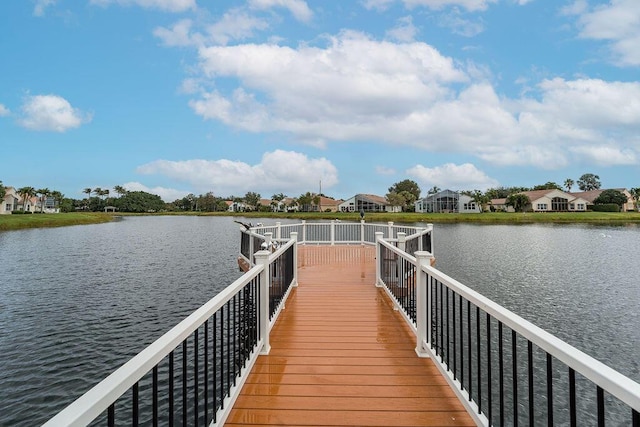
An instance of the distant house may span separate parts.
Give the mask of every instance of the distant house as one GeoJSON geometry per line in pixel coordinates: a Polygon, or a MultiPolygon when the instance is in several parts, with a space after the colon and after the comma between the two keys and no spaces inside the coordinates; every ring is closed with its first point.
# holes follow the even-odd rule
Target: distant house
{"type": "Polygon", "coordinates": [[[335,212],[339,211],[340,204],[344,202],[342,199],[336,200],[328,197],[320,196],[319,209],[320,212],[335,212]]]}
{"type": "Polygon", "coordinates": [[[391,206],[384,197],[370,194],[356,194],[356,195],[338,204],[338,210],[341,212],[358,212],[362,211],[367,212],[401,212],[401,206],[391,206]]]}
{"type": "Polygon", "coordinates": [[[0,214],[11,214],[12,211],[17,210],[19,200],[20,200],[19,196],[18,196],[14,187],[5,187],[5,196],[0,206],[0,214]]]}
{"type": "Polygon", "coordinates": [[[246,211],[246,207],[245,203],[232,201],[228,200],[230,201],[225,201],[225,202],[227,206],[227,211],[230,212],[244,212],[246,211]]]}
{"type": "MultiPolygon", "coordinates": [[[[569,193],[575,197],[579,197],[585,200],[590,204],[593,204],[595,199],[597,199],[604,190],[602,189],[595,190],[580,192],[569,193]]],[[[635,211],[635,202],[633,197],[626,188],[616,188],[613,190],[619,191],[627,197],[627,201],[622,207],[623,211],[635,211]]]]}
{"type": "Polygon", "coordinates": [[[444,190],[437,193],[431,194],[422,199],[418,199],[415,203],[415,211],[425,213],[481,213],[481,207],[470,196],[449,190],[444,190]]]}
{"type": "Polygon", "coordinates": [[[587,206],[593,203],[582,197],[578,197],[574,194],[555,189],[546,189],[542,190],[527,191],[519,193],[527,195],[530,202],[525,209],[526,211],[541,212],[582,212],[587,210],[587,206]]]}
{"type": "Polygon", "coordinates": [[[491,199],[490,201],[490,205],[493,211],[502,212],[515,212],[513,206],[507,205],[506,202],[507,198],[498,198],[496,199],[491,199]]]}

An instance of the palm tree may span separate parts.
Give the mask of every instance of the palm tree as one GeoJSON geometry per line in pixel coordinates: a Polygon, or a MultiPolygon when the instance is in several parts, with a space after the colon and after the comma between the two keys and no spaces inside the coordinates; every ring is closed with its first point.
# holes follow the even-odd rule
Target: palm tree
{"type": "Polygon", "coordinates": [[[638,210],[638,202],[640,199],[640,187],[635,187],[637,188],[631,188],[629,191],[629,192],[633,198],[634,202],[634,207],[635,205],[636,210],[638,210]]]}
{"type": "Polygon", "coordinates": [[[83,191],[83,193],[87,194],[87,199],[91,198],[90,197],[90,194],[94,191],[90,188],[85,188],[83,191]]]}
{"type": "Polygon", "coordinates": [[[51,193],[51,191],[47,188],[42,188],[44,189],[40,189],[36,190],[36,193],[40,195],[40,212],[44,214],[44,206],[46,199],[51,193]]]}
{"type": "Polygon", "coordinates": [[[0,182],[0,202],[1,204],[4,199],[4,198],[6,195],[6,189],[3,184],[1,180],[0,182]]]}
{"type": "Polygon", "coordinates": [[[20,194],[22,198],[23,203],[22,204],[22,212],[26,211],[26,208],[27,200],[36,195],[36,191],[33,187],[27,186],[28,187],[23,187],[19,189],[18,190],[18,194],[20,194]]]}
{"type": "Polygon", "coordinates": [[[100,191],[100,196],[106,196],[105,199],[106,200],[108,200],[110,192],[110,190],[108,189],[104,189],[100,191]]]}
{"type": "Polygon", "coordinates": [[[125,194],[128,192],[123,186],[117,185],[112,189],[120,196],[121,196],[125,194]]]}
{"type": "Polygon", "coordinates": [[[97,196],[100,196],[102,192],[102,189],[99,187],[95,187],[97,188],[93,189],[93,193],[97,196]]]}
{"type": "Polygon", "coordinates": [[[570,192],[573,185],[575,184],[573,180],[569,178],[564,181],[564,185],[567,190],[567,192],[570,192]]]}
{"type": "Polygon", "coordinates": [[[62,202],[64,198],[64,194],[59,191],[55,190],[51,192],[51,196],[52,196],[55,202],[55,204],[59,207],[57,208],[61,208],[62,202]]]}

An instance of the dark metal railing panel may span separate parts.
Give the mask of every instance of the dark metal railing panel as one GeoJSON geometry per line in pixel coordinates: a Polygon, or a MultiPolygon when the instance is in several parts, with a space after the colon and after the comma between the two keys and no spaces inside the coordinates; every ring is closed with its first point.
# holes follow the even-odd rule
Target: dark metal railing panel
{"type": "Polygon", "coordinates": [[[414,264],[407,260],[397,256],[396,253],[385,247],[381,248],[380,266],[381,272],[381,278],[384,283],[396,302],[402,309],[412,322],[415,327],[416,323],[416,269],[414,264]]]}
{"type": "Polygon", "coordinates": [[[283,254],[270,263],[269,313],[269,319],[271,320],[284,300],[285,296],[293,284],[295,271],[294,258],[295,245],[291,245],[283,254]]]}
{"type": "Polygon", "coordinates": [[[467,393],[469,399],[488,420],[489,424],[497,426],[542,425],[632,425],[634,415],[633,409],[623,403],[532,342],[450,288],[443,282],[429,276],[426,300],[431,313],[427,340],[433,353],[457,383],[459,388],[467,393]]]}
{"type": "Polygon", "coordinates": [[[252,279],[189,335],[172,351],[165,357],[118,399],[101,415],[94,420],[90,425],[183,425],[204,426],[216,421],[219,411],[223,409],[225,400],[229,398],[231,391],[247,362],[259,349],[258,303],[260,280],[259,274],[252,279]]]}

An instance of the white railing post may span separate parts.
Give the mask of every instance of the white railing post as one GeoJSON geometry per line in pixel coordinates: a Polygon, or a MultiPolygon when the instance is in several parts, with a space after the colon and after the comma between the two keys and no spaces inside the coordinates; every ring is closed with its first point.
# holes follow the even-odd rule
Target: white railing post
{"type": "Polygon", "coordinates": [[[270,351],[269,329],[270,317],[269,309],[270,271],[269,258],[270,252],[266,250],[262,250],[255,253],[256,261],[256,265],[262,265],[263,269],[260,275],[260,320],[259,318],[260,335],[263,341],[263,346],[259,354],[267,355],[270,351]]]}
{"type": "Polygon", "coordinates": [[[335,220],[331,220],[330,229],[330,243],[332,246],[335,245],[335,220]]]}
{"type": "Polygon", "coordinates": [[[430,231],[430,236],[429,234],[430,240],[431,249],[430,251],[432,255],[435,254],[434,241],[433,237],[434,233],[433,223],[428,223],[427,226],[430,231]]]}
{"type": "Polygon", "coordinates": [[[375,260],[376,264],[376,280],[375,287],[382,287],[381,270],[381,244],[380,242],[383,238],[384,232],[375,232],[376,256],[375,260]]]}
{"type": "Polygon", "coordinates": [[[296,232],[291,232],[290,235],[291,240],[295,242],[293,246],[293,266],[294,272],[293,287],[297,287],[298,285],[298,248],[297,237],[298,233],[296,232]]]}
{"type": "Polygon", "coordinates": [[[416,270],[416,344],[415,351],[419,357],[429,357],[429,353],[425,349],[423,343],[429,344],[427,326],[427,320],[430,316],[430,308],[427,302],[429,276],[424,272],[422,267],[430,265],[432,256],[429,252],[423,251],[416,251],[415,256],[417,261],[416,270]]]}
{"type": "Polygon", "coordinates": [[[302,220],[302,242],[306,244],[306,220],[302,220]]]}
{"type": "Polygon", "coordinates": [[[419,230],[418,245],[418,251],[423,251],[423,236],[426,231],[426,229],[421,229],[419,230]]]}
{"type": "Polygon", "coordinates": [[[281,239],[281,222],[276,222],[276,239],[281,239]]]}
{"type": "Polygon", "coordinates": [[[405,252],[406,244],[406,233],[404,232],[398,232],[398,237],[397,235],[398,240],[398,244],[397,247],[404,252],[405,252]]]}
{"type": "Polygon", "coordinates": [[[393,231],[393,224],[395,224],[391,221],[389,221],[388,224],[388,239],[392,239],[394,238],[393,231]]]}
{"type": "Polygon", "coordinates": [[[265,238],[265,245],[262,246],[265,246],[261,249],[269,249],[271,246],[272,239],[273,233],[271,232],[267,232],[264,234],[265,238]]]}
{"type": "Polygon", "coordinates": [[[360,220],[360,225],[361,245],[364,245],[365,243],[365,220],[360,220]]]}
{"type": "Polygon", "coordinates": [[[254,239],[250,232],[248,230],[247,233],[249,237],[249,257],[248,255],[249,265],[251,266],[255,265],[254,248],[254,239]]]}

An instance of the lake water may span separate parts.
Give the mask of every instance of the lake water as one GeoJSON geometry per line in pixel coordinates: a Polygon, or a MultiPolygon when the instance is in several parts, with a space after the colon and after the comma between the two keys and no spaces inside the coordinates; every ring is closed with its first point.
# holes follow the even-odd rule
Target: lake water
{"type": "MultiPolygon", "coordinates": [[[[3,268],[0,283],[0,425],[32,426],[43,423],[238,277],[236,260],[239,249],[239,227],[228,217],[129,217],[113,223],[51,229],[38,229],[0,233],[0,264],[3,268]]],[[[636,263],[640,228],[578,225],[525,225],[521,226],[445,224],[435,226],[435,252],[439,269],[639,382],[638,353],[640,349],[640,263],[636,263]]]]}

